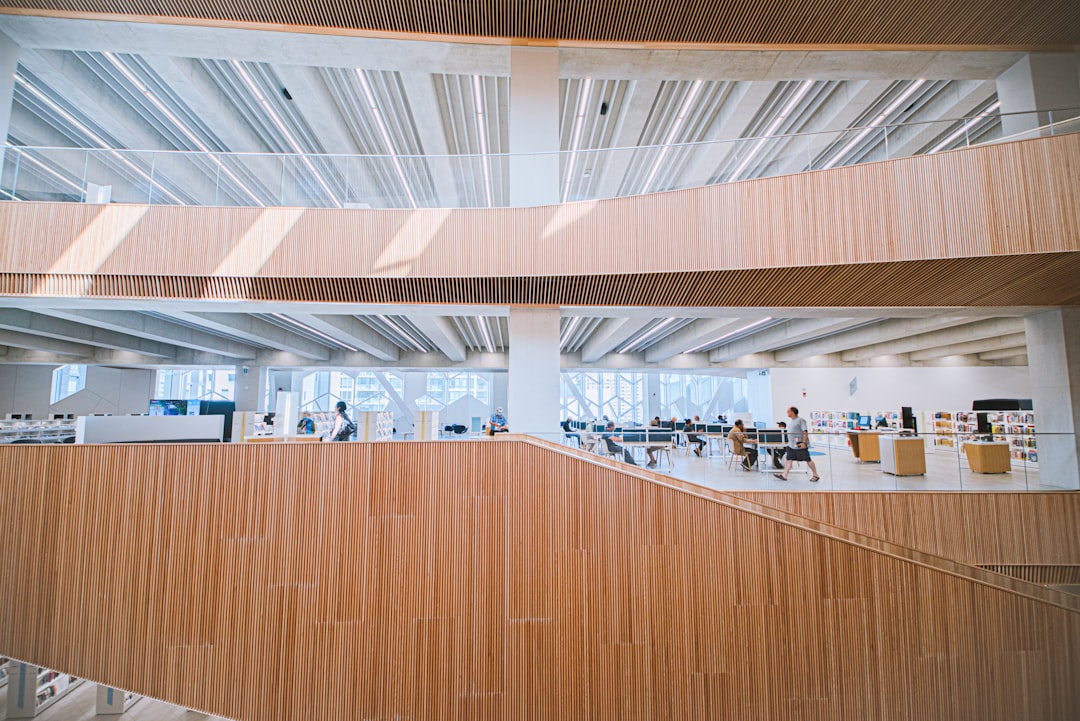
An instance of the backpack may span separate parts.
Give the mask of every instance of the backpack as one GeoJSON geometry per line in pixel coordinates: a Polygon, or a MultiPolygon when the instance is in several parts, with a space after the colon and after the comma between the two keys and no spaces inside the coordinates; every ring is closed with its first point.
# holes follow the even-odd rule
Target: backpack
{"type": "Polygon", "coordinates": [[[350,419],[346,417],[341,429],[338,433],[332,440],[337,441],[349,441],[355,434],[357,430],[356,424],[350,419]]]}

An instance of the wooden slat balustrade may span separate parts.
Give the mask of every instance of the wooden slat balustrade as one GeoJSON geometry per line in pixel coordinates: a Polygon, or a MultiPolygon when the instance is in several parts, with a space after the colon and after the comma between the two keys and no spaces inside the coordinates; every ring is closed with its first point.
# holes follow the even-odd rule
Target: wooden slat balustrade
{"type": "Polygon", "coordinates": [[[0,652],[196,709],[246,721],[390,719],[831,719],[1072,720],[1080,713],[1080,611],[1065,596],[991,573],[922,557],[737,498],[704,497],[617,464],[520,437],[500,440],[365,444],[7,446],[0,453],[0,652]]]}

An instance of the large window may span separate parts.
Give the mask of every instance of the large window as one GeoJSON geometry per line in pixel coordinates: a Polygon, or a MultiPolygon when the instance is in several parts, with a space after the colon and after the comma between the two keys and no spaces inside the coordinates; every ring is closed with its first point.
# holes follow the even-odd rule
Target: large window
{"type": "MultiPolygon", "coordinates": [[[[304,374],[301,381],[300,394],[300,407],[302,411],[331,412],[339,401],[345,401],[350,414],[360,411],[383,411],[388,409],[391,403],[391,396],[376,373],[369,371],[312,371],[304,374]]],[[[387,372],[382,374],[390,387],[398,397],[402,394],[404,385],[402,377],[399,373],[387,372]]]]}
{"type": "Polygon", "coordinates": [[[155,398],[162,399],[195,400],[222,400],[229,401],[235,399],[235,368],[198,368],[196,369],[161,369],[157,371],[155,398]]]}
{"type": "Polygon", "coordinates": [[[747,410],[747,382],[745,378],[715,375],[600,371],[569,371],[561,374],[561,402],[563,414],[586,420],[608,418],[620,424],[644,423],[657,414],[663,419],[699,416],[705,419],[711,419],[722,413],[743,412],[747,410]]]}
{"type": "Polygon", "coordinates": [[[86,381],[87,365],[65,365],[56,368],[53,372],[52,378],[51,401],[54,404],[84,389],[86,381]]]}

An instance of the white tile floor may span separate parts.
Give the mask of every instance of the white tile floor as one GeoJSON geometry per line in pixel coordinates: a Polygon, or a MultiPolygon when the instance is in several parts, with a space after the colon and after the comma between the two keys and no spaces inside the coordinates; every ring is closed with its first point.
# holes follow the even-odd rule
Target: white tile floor
{"type": "MultiPolygon", "coordinates": [[[[84,682],[37,716],[34,721],[85,721],[109,719],[118,719],[124,721],[228,721],[218,717],[190,711],[173,705],[151,699],[143,698],[132,706],[121,716],[97,716],[95,712],[96,692],[96,683],[84,682]]],[[[6,719],[7,685],[0,689],[0,719],[6,719]]]]}
{"type": "MultiPolygon", "coordinates": [[[[673,469],[662,456],[655,471],[720,490],[760,490],[879,491],[899,490],[908,491],[1060,491],[1064,488],[1041,484],[1037,465],[1014,460],[1011,473],[995,474],[976,474],[971,471],[964,456],[959,458],[955,450],[939,450],[928,447],[926,455],[926,476],[897,477],[883,472],[879,463],[861,463],[854,458],[850,449],[818,445],[811,449],[821,480],[815,483],[809,481],[811,474],[804,464],[799,464],[787,482],[775,479],[771,465],[765,472],[757,470],[748,472],[728,467],[728,458],[715,450],[712,456],[699,458],[692,454],[686,455],[681,447],[672,453],[673,469]]],[[[636,454],[643,465],[646,458],[640,451],[636,454]]]]}

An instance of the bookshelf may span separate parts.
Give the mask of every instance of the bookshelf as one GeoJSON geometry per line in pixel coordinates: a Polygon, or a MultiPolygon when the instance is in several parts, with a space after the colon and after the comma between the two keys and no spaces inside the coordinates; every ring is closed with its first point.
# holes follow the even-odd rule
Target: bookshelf
{"type": "MultiPolygon", "coordinates": [[[[993,412],[986,412],[994,440],[1009,442],[1011,459],[1033,463],[1038,463],[1035,417],[1032,411],[993,412]]],[[[964,454],[963,439],[978,434],[977,412],[972,411],[934,411],[933,417],[934,447],[952,452],[959,448],[959,453],[964,454]]]]}
{"type": "Polygon", "coordinates": [[[142,696],[129,692],[98,684],[96,692],[96,715],[121,715],[142,698],[142,696]]]}
{"type": "Polygon", "coordinates": [[[8,670],[7,719],[33,718],[62,698],[83,683],[83,679],[51,669],[42,668],[19,662],[9,662],[8,670]]]}

